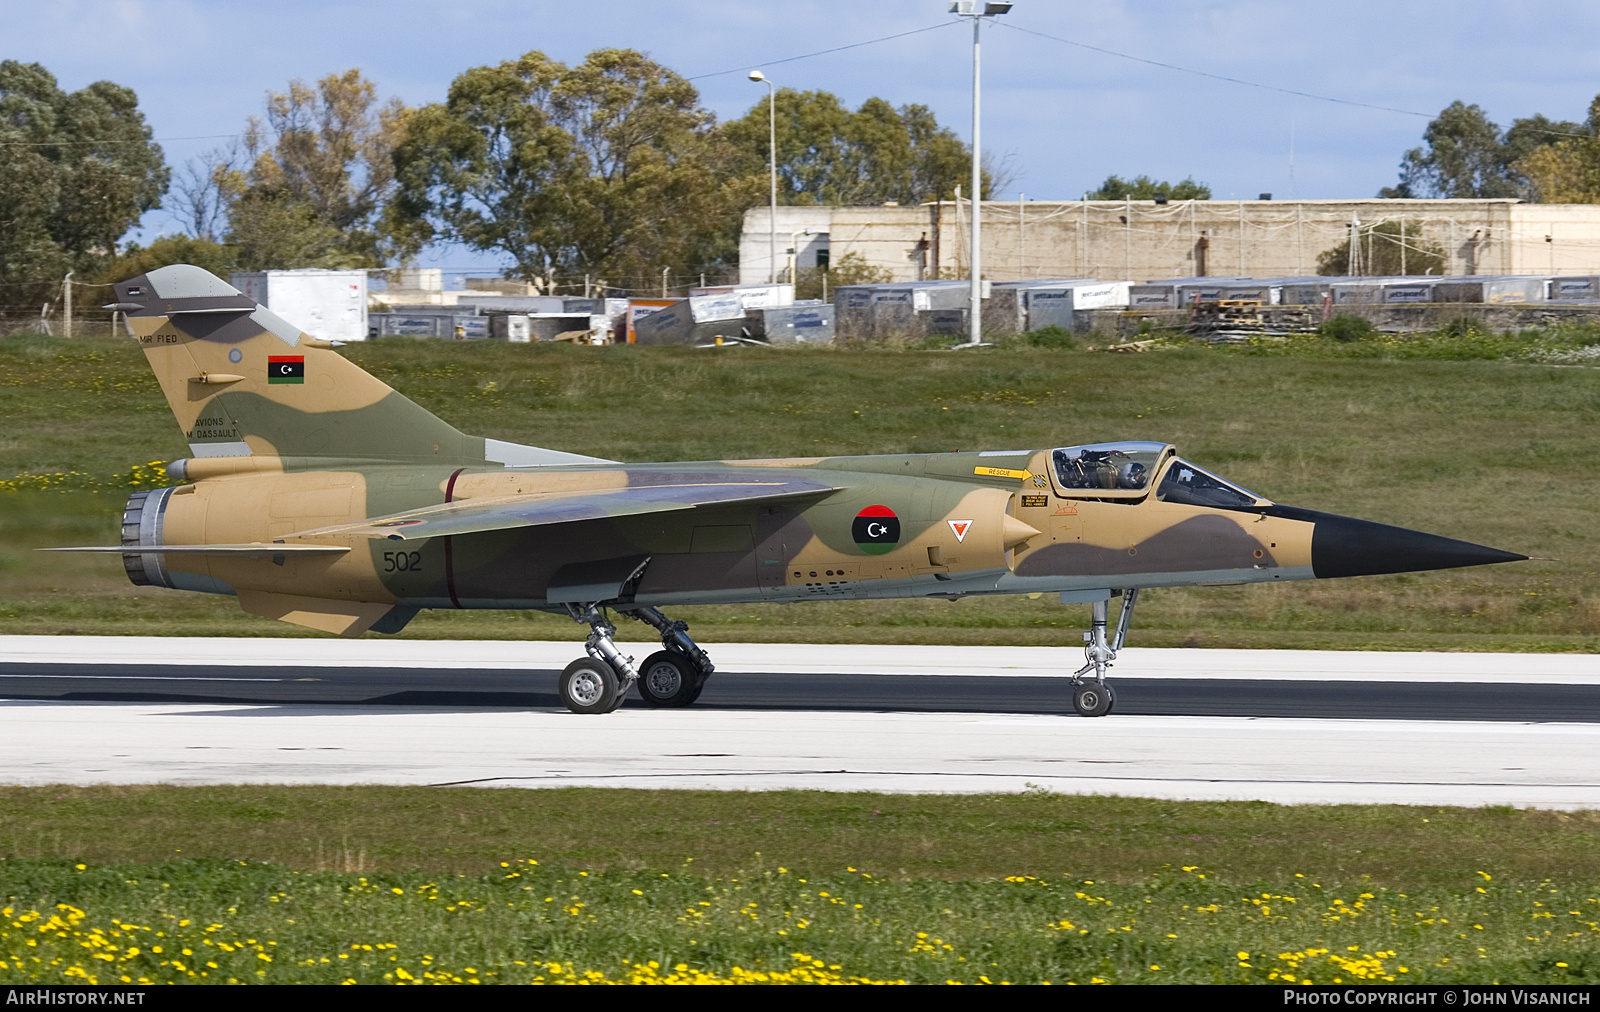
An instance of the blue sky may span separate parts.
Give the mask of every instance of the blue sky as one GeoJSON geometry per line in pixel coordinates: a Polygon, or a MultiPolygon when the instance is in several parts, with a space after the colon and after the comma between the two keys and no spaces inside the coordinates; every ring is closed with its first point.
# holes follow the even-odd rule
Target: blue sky
{"type": "MultiPolygon", "coordinates": [[[[1480,105],[1501,125],[1531,113],[1581,120],[1600,82],[1600,7],[1568,3],[1365,1],[1314,4],[1264,0],[1206,3],[1018,0],[1012,13],[984,33],[983,144],[1010,167],[1014,179],[1002,198],[1076,198],[1111,173],[1197,179],[1222,199],[1272,192],[1278,199],[1368,196],[1393,183],[1401,153],[1418,143],[1428,119],[1456,98],[1480,105]],[[1023,33],[1019,28],[1220,76],[1423,115],[1328,102],[1166,69],[1023,33]]],[[[928,105],[964,138],[970,135],[971,31],[945,13],[944,0],[744,0],[589,0],[583,3],[487,0],[367,3],[288,0],[270,4],[181,0],[0,0],[0,57],[44,64],[69,91],[103,78],[131,86],[174,167],[237,132],[270,90],[357,66],[388,95],[414,105],[441,100],[456,73],[537,49],[569,64],[602,46],[640,49],[696,82],[706,106],[725,119],[740,116],[766,92],[744,75],[760,67],[780,86],[834,91],[853,107],[870,96],[928,105]],[[943,26],[895,40],[786,63],[774,61],[931,26],[943,26]]],[[[440,250],[432,261],[448,267],[492,267],[495,261],[461,250],[440,250]]],[[[169,214],[156,210],[143,223],[146,237],[177,229],[169,214]]]]}

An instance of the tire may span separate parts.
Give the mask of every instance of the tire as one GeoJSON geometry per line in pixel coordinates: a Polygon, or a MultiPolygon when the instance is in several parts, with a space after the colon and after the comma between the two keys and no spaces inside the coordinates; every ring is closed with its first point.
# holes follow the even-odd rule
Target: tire
{"type": "Polygon", "coordinates": [[[659,708],[675,708],[688,706],[699,696],[703,683],[693,665],[681,652],[662,650],[647,657],[639,669],[639,678],[636,684],[640,695],[649,706],[659,708]]]}
{"type": "Polygon", "coordinates": [[[1073,694],[1073,705],[1078,715],[1086,717],[1100,717],[1110,712],[1114,701],[1114,697],[1109,687],[1093,680],[1076,685],[1073,694]]]}
{"type": "Polygon", "coordinates": [[[605,713],[615,708],[618,698],[619,679],[610,665],[603,661],[585,657],[570,663],[560,676],[559,693],[563,704],[573,713],[588,714],[605,713]]]}

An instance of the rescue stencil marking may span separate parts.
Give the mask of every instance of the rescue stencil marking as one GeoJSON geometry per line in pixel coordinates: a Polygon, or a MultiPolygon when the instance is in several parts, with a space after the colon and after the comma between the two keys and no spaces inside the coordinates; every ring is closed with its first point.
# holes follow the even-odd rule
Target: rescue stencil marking
{"type": "Polygon", "coordinates": [[[885,554],[896,546],[900,538],[900,520],[891,508],[881,505],[871,505],[860,511],[854,519],[852,526],[852,537],[857,546],[867,554],[885,554]]]}
{"type": "Polygon", "coordinates": [[[1024,481],[1034,477],[1032,472],[1026,469],[1022,470],[980,466],[973,469],[975,475],[1018,479],[1024,481]]]}
{"type": "Polygon", "coordinates": [[[1024,508],[1040,508],[1048,506],[1048,496],[1042,495],[1022,495],[1022,504],[1024,508]]]}
{"type": "Polygon", "coordinates": [[[304,356],[273,356],[268,358],[267,383],[272,384],[303,384],[305,375],[304,356]]]}
{"type": "Polygon", "coordinates": [[[973,522],[972,520],[948,520],[947,522],[959,543],[964,541],[964,537],[969,530],[973,522]]]}

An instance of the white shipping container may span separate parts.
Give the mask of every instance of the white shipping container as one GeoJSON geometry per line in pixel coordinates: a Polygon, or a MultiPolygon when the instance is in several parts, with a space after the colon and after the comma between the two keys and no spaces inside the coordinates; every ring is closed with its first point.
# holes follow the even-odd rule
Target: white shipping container
{"type": "Polygon", "coordinates": [[[300,269],[233,273],[229,279],[233,287],[312,337],[330,341],[364,341],[368,335],[368,289],[366,272],[361,270],[300,269]]]}
{"type": "Polygon", "coordinates": [[[1026,293],[1027,330],[1035,330],[1054,325],[1071,329],[1074,324],[1073,312],[1081,310],[1128,307],[1130,300],[1131,282],[1092,282],[1051,287],[1029,288],[1026,293]]]}
{"type": "Polygon", "coordinates": [[[1123,281],[1077,287],[1071,289],[1073,308],[1079,310],[1126,307],[1129,302],[1130,283],[1123,281]]]}
{"type": "Polygon", "coordinates": [[[529,317],[524,314],[506,314],[491,317],[491,336],[512,343],[530,343],[529,317]]]}
{"type": "Polygon", "coordinates": [[[1430,303],[1435,301],[1435,286],[1427,283],[1400,283],[1383,286],[1383,300],[1387,303],[1430,303]]]}
{"type": "Polygon", "coordinates": [[[718,295],[737,295],[746,309],[761,309],[787,307],[795,303],[794,285],[789,283],[767,285],[731,285],[691,288],[688,293],[691,298],[718,295]]]}
{"type": "Polygon", "coordinates": [[[687,300],[693,321],[697,323],[719,322],[727,320],[743,319],[746,306],[739,293],[692,296],[687,300]]]}
{"type": "Polygon", "coordinates": [[[1600,277],[1592,276],[1557,276],[1549,281],[1547,288],[1547,298],[1554,300],[1583,301],[1594,301],[1600,297],[1600,277]]]}
{"type": "Polygon", "coordinates": [[[787,307],[795,303],[795,289],[793,284],[783,284],[756,286],[741,286],[734,290],[740,295],[746,309],[763,309],[787,307]]]}

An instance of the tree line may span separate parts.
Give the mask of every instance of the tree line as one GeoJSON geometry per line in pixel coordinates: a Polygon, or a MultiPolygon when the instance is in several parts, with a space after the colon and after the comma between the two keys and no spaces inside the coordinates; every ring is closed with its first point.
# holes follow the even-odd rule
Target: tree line
{"type": "MultiPolygon", "coordinates": [[[[636,50],[602,49],[571,67],[538,52],[457,75],[444,101],[412,108],[381,96],[358,68],[272,92],[232,142],[170,170],[131,90],[104,81],[70,94],[39,64],[0,63],[0,306],[33,307],[53,296],[66,272],[101,281],[179,261],[219,272],[289,267],[357,268],[406,264],[432,243],[453,242],[506,257],[515,276],[541,284],[591,282],[624,291],[658,285],[661,271],[721,279],[736,276],[743,213],[768,201],[769,97],[764,97],[742,117],[718,123],[689,81],[636,50]],[[160,206],[181,222],[183,230],[140,247],[120,244],[144,213],[160,206]]],[[[912,203],[953,197],[969,177],[970,149],[927,108],[871,98],[854,111],[829,92],[780,89],[775,94],[779,203],[788,204],[912,203]]],[[[988,172],[984,198],[997,183],[988,172]]]]}
{"type": "MultiPolygon", "coordinates": [[[[31,310],[56,297],[63,275],[101,282],[173,262],[192,262],[218,273],[285,267],[379,267],[407,263],[432,243],[453,242],[506,258],[515,276],[544,285],[593,283],[621,291],[653,289],[664,265],[678,276],[735,277],[743,212],[767,202],[769,98],[764,95],[744,116],[721,123],[702,104],[691,82],[635,50],[602,49],[570,67],[539,52],[458,74],[443,101],[412,108],[387,98],[356,68],[271,93],[232,142],[170,170],[131,89],[104,80],[70,94],[40,65],[0,61],[0,308],[31,310]],[[183,226],[142,248],[122,243],[146,212],[164,206],[183,226]]],[[[780,204],[909,204],[954,197],[969,179],[970,149],[925,106],[871,98],[853,110],[829,92],[780,89],[774,95],[780,204]]],[[[1556,202],[1600,202],[1600,103],[1598,96],[1582,123],[1530,116],[1501,129],[1478,106],[1455,102],[1429,123],[1421,145],[1403,154],[1398,182],[1379,197],[1509,197],[1556,202]]],[[[1189,178],[1176,183],[1112,175],[1090,199],[1207,199],[1211,191],[1189,178]]],[[[1007,184],[1003,169],[989,163],[984,174],[984,199],[1007,184]]],[[[1378,246],[1411,245],[1403,232],[1378,246]]]]}
{"type": "Polygon", "coordinates": [[[1539,114],[1515,120],[1503,130],[1478,106],[1455,101],[1424,129],[1423,145],[1409,150],[1402,156],[1397,185],[1379,190],[1381,198],[1517,198],[1534,202],[1565,203],[1600,203],[1600,98],[1594,98],[1584,122],[1556,121],[1539,114]]]}

